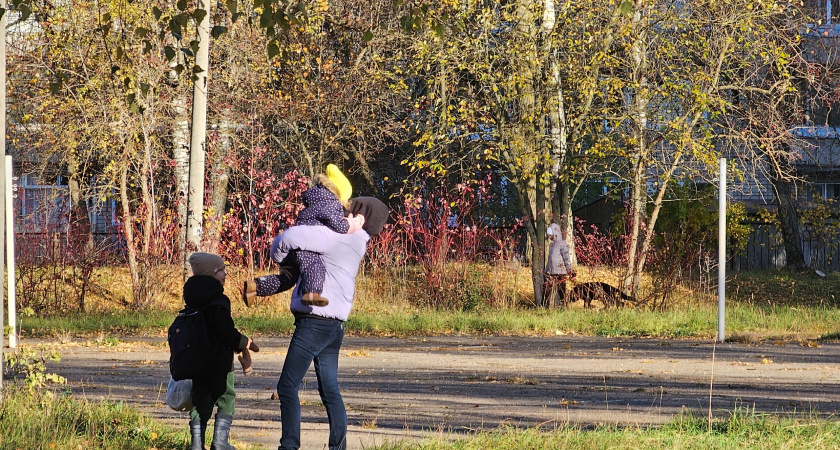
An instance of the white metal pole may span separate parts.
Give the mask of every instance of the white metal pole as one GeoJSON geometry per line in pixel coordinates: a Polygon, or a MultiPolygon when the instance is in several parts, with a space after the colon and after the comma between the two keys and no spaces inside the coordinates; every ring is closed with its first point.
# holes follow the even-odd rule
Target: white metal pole
{"type": "Polygon", "coordinates": [[[726,197],[727,193],[726,180],[726,158],[720,158],[719,163],[719,178],[720,182],[719,201],[719,240],[718,251],[719,255],[718,260],[718,342],[725,342],[725,274],[726,252],[726,209],[727,201],[726,197]]]}
{"type": "Polygon", "coordinates": [[[11,155],[5,155],[5,213],[7,230],[6,235],[6,257],[7,279],[8,317],[8,322],[10,327],[9,336],[9,348],[17,348],[16,307],[15,278],[15,257],[14,246],[15,240],[14,225],[13,202],[13,163],[11,155]]]}
{"type": "MultiPolygon", "coordinates": [[[[6,151],[6,41],[6,17],[8,13],[6,0],[0,0],[0,5],[3,9],[4,13],[0,19],[0,154],[5,155],[6,151]]],[[[2,381],[4,353],[4,342],[2,330],[0,332],[0,404],[3,400],[3,385],[2,381]]],[[[2,286],[0,286],[0,325],[4,324],[2,301],[3,291],[2,286]]],[[[0,235],[5,228],[5,215],[0,213],[0,235]]],[[[2,253],[0,253],[0,273],[3,273],[3,260],[2,253]]],[[[3,209],[1,203],[5,201],[5,195],[0,194],[0,209],[3,209]]],[[[4,178],[5,171],[0,169],[0,178],[4,178]]],[[[0,180],[0,190],[4,189],[5,183],[0,180]]]]}

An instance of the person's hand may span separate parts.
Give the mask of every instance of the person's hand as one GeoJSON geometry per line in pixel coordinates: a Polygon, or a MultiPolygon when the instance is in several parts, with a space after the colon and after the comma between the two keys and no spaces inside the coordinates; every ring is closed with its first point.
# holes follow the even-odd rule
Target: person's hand
{"type": "Polygon", "coordinates": [[[243,374],[247,376],[253,373],[252,361],[249,350],[245,348],[238,357],[238,359],[242,367],[243,374]]]}
{"type": "Polygon", "coordinates": [[[347,218],[350,226],[347,234],[351,234],[354,233],[363,227],[364,223],[364,215],[356,215],[350,214],[347,218]]]}
{"type": "Polygon", "coordinates": [[[360,228],[358,222],[358,220],[355,220],[352,214],[345,219],[347,220],[349,225],[348,228],[347,234],[352,234],[356,232],[360,228]]]}

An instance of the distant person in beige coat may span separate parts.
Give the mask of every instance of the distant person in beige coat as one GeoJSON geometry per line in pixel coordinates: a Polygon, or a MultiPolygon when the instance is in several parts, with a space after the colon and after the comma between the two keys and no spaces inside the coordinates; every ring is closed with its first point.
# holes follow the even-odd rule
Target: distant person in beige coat
{"type": "Polygon", "coordinates": [[[545,271],[546,283],[545,293],[549,306],[553,302],[553,306],[557,307],[561,305],[565,306],[568,302],[568,296],[566,286],[566,281],[570,278],[575,278],[576,272],[571,262],[568,244],[566,241],[565,231],[560,225],[559,217],[555,217],[554,221],[550,225],[547,230],[547,234],[551,241],[549,246],[547,262],[545,271]]]}

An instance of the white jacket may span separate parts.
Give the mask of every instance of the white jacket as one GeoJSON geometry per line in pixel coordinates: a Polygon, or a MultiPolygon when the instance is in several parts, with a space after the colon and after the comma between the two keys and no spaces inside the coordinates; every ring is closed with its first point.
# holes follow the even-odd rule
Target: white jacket
{"type": "Polygon", "coordinates": [[[547,274],[564,275],[571,273],[573,269],[571,263],[568,245],[562,237],[560,225],[553,222],[547,230],[547,234],[551,237],[551,242],[549,246],[547,263],[545,271],[547,274]]]}

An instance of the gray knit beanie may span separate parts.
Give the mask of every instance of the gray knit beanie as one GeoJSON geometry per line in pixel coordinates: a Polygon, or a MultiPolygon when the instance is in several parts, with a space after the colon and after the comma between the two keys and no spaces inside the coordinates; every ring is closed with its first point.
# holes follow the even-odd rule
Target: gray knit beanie
{"type": "Polygon", "coordinates": [[[193,275],[199,275],[214,276],[216,272],[225,268],[224,260],[219,256],[214,254],[201,252],[196,252],[191,254],[188,260],[192,269],[193,275]]]}

